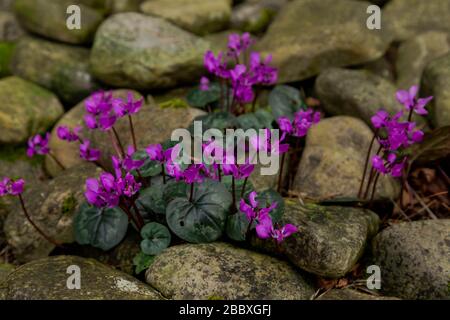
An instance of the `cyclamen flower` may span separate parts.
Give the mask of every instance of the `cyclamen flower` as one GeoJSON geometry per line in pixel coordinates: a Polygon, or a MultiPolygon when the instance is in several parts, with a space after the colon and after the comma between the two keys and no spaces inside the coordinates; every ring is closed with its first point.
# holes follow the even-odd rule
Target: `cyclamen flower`
{"type": "Polygon", "coordinates": [[[134,160],[133,157],[135,151],[133,146],[129,146],[127,149],[127,155],[126,153],[124,160],[123,158],[122,164],[123,168],[127,171],[131,171],[134,170],[139,169],[144,165],[145,161],[146,160],[134,160]]]}
{"type": "Polygon", "coordinates": [[[229,49],[228,54],[231,56],[236,58],[240,56],[240,54],[249,48],[252,43],[251,37],[249,33],[247,32],[241,35],[237,34],[231,34],[229,35],[228,48],[229,49]]]}
{"type": "Polygon", "coordinates": [[[393,177],[401,177],[402,175],[403,169],[406,163],[407,158],[405,156],[400,162],[396,162],[397,156],[393,153],[388,155],[385,161],[381,156],[377,155],[372,157],[372,165],[375,170],[384,175],[389,174],[393,177]]]}
{"type": "Polygon", "coordinates": [[[257,193],[254,191],[250,193],[249,198],[249,204],[245,202],[244,198],[240,200],[240,211],[244,213],[246,216],[249,222],[253,221],[254,219],[261,218],[267,215],[273,210],[277,207],[277,202],[273,202],[269,207],[263,208],[259,208],[259,204],[257,200],[256,201],[257,193]]]}
{"type": "Polygon", "coordinates": [[[206,77],[201,77],[200,82],[200,90],[203,91],[207,91],[209,90],[209,86],[210,82],[208,78],[206,77]]]}
{"type": "Polygon", "coordinates": [[[57,135],[59,139],[66,141],[71,142],[79,140],[79,134],[81,130],[81,126],[76,126],[72,132],[67,126],[59,126],[57,129],[57,135]]]}
{"type": "Polygon", "coordinates": [[[111,129],[115,123],[117,119],[117,117],[113,110],[119,108],[119,105],[123,103],[122,100],[118,99],[112,97],[112,93],[100,91],[93,94],[87,99],[85,103],[85,107],[87,112],[84,117],[85,122],[86,126],[90,129],[94,129],[99,128],[104,131],[111,129]]]}
{"type": "Polygon", "coordinates": [[[396,96],[397,100],[408,110],[413,110],[420,115],[425,115],[429,113],[424,107],[434,98],[431,96],[424,98],[417,99],[418,87],[419,86],[415,85],[408,90],[401,90],[397,91],[396,96]]]}
{"type": "Polygon", "coordinates": [[[115,177],[109,173],[102,173],[98,180],[93,178],[88,178],[86,181],[86,189],[85,196],[88,202],[93,205],[97,207],[102,208],[106,207],[111,208],[116,207],[119,203],[121,193],[118,185],[117,185],[115,177]]]}
{"type": "Polygon", "coordinates": [[[7,195],[16,196],[21,194],[24,190],[24,186],[25,182],[23,179],[19,179],[15,181],[7,177],[4,177],[0,182],[0,197],[7,196],[7,195]]]}
{"type": "Polygon", "coordinates": [[[281,139],[276,139],[272,138],[272,134],[270,129],[265,129],[265,135],[253,135],[249,140],[250,144],[254,150],[258,151],[262,151],[269,152],[272,154],[282,154],[288,151],[289,147],[289,144],[281,144],[285,136],[284,134],[281,139]]]}
{"type": "Polygon", "coordinates": [[[125,102],[121,101],[120,99],[115,101],[112,105],[115,113],[118,117],[123,117],[127,115],[130,115],[138,113],[142,107],[144,99],[143,98],[136,100],[133,99],[133,94],[130,92],[128,92],[127,97],[127,101],[125,102]]]}
{"type": "Polygon", "coordinates": [[[305,110],[307,111],[299,110],[299,111],[295,113],[295,117],[293,123],[293,136],[298,137],[302,137],[307,135],[308,131],[312,126],[313,124],[317,124],[320,120],[320,114],[319,112],[315,112],[311,109],[305,110]]]}
{"type": "Polygon", "coordinates": [[[161,144],[151,144],[153,145],[149,145],[146,149],[146,151],[149,156],[150,160],[155,161],[161,162],[162,163],[165,159],[164,152],[162,147],[161,144]]]}
{"type": "Polygon", "coordinates": [[[127,197],[131,198],[132,197],[139,191],[141,187],[141,183],[136,182],[135,178],[134,177],[131,173],[127,172],[124,178],[121,177],[117,179],[117,186],[121,193],[127,197]]]}
{"type": "Polygon", "coordinates": [[[204,164],[191,164],[185,171],[184,169],[183,175],[184,179],[187,184],[198,183],[199,183],[203,182],[206,177],[209,177],[209,173],[208,170],[204,164]]]}
{"type": "Polygon", "coordinates": [[[250,70],[253,75],[254,79],[253,78],[254,83],[258,83],[262,85],[272,85],[276,83],[278,78],[278,73],[277,69],[269,66],[272,60],[272,56],[268,55],[264,61],[261,61],[260,54],[256,52],[252,52],[250,56],[250,70]]]}
{"type": "Polygon", "coordinates": [[[27,155],[28,157],[32,157],[37,154],[39,155],[43,155],[47,154],[51,151],[50,150],[48,145],[50,137],[50,133],[46,133],[44,137],[38,134],[28,140],[28,144],[27,155]]]}
{"type": "Polygon", "coordinates": [[[277,243],[281,243],[284,239],[297,232],[298,228],[291,224],[287,224],[279,228],[274,228],[272,220],[268,214],[260,219],[258,224],[256,227],[256,232],[258,237],[262,239],[266,239],[271,237],[277,241],[277,243]]]}
{"type": "Polygon", "coordinates": [[[100,150],[90,148],[90,141],[88,140],[84,140],[84,142],[80,145],[79,149],[80,153],[80,158],[85,159],[83,160],[94,162],[99,160],[101,155],[100,150]]]}

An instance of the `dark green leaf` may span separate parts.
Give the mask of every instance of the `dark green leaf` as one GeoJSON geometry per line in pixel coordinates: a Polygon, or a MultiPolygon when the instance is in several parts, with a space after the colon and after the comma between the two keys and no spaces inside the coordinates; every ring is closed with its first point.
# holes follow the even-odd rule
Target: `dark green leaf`
{"type": "Polygon", "coordinates": [[[212,180],[206,180],[202,184],[195,184],[192,203],[186,197],[173,199],[167,207],[166,214],[167,222],[170,228],[176,235],[184,240],[194,243],[211,242],[217,240],[222,234],[225,228],[226,219],[232,202],[232,197],[223,184],[212,180]]]}
{"type": "MultiPolygon", "coordinates": [[[[150,160],[149,156],[148,155],[145,150],[141,150],[134,153],[133,158],[135,160],[145,160],[145,162],[143,166],[139,169],[139,171],[143,177],[152,177],[158,175],[162,172],[161,164],[155,161],[150,160]]],[[[136,176],[137,176],[137,173],[132,173],[136,176]]]]}
{"type": "Polygon", "coordinates": [[[165,214],[166,204],[163,199],[163,190],[162,186],[157,184],[153,184],[153,185],[147,188],[140,191],[139,197],[137,201],[138,208],[148,212],[153,212],[159,214],[165,214]]]}
{"type": "Polygon", "coordinates": [[[128,227],[128,217],[120,208],[101,208],[91,207],[86,203],[81,206],[79,211],[75,218],[74,227],[76,241],[80,244],[88,244],[106,251],[112,248],[121,242],[125,235],[128,227]]]}
{"type": "Polygon", "coordinates": [[[273,210],[270,213],[271,219],[272,217],[273,222],[278,222],[281,218],[284,212],[285,206],[283,197],[277,192],[272,189],[267,189],[259,193],[258,191],[257,201],[258,201],[260,207],[269,207],[272,203],[277,202],[277,207],[273,210]]]}
{"type": "Polygon", "coordinates": [[[275,119],[277,119],[282,116],[286,116],[292,120],[295,112],[302,108],[306,108],[306,106],[302,100],[301,97],[300,91],[293,87],[285,85],[277,85],[272,91],[269,95],[269,104],[272,110],[272,114],[275,119]]]}
{"type": "Polygon", "coordinates": [[[133,265],[135,265],[135,274],[139,274],[143,271],[148,269],[149,267],[153,262],[155,258],[155,256],[149,255],[147,255],[142,252],[139,252],[133,259],[133,265]]]}
{"type": "Polygon", "coordinates": [[[227,234],[229,238],[234,240],[237,241],[245,241],[246,239],[246,234],[249,224],[249,222],[245,214],[241,213],[242,212],[238,212],[235,214],[229,215],[227,220],[226,231],[227,234]]]}
{"type": "Polygon", "coordinates": [[[219,101],[220,97],[220,85],[217,83],[213,83],[209,85],[209,90],[203,91],[198,88],[193,89],[188,93],[186,98],[188,103],[193,107],[201,108],[205,108],[209,104],[219,101]]]}
{"type": "Polygon", "coordinates": [[[141,242],[140,246],[143,253],[149,255],[157,255],[169,246],[171,241],[171,236],[170,232],[167,227],[161,224],[154,222],[152,222],[145,225],[140,232],[143,239],[141,242]]]}
{"type": "Polygon", "coordinates": [[[162,186],[163,192],[163,200],[166,206],[174,199],[177,198],[186,198],[188,190],[188,186],[186,183],[179,181],[171,180],[166,183],[166,184],[162,186]]]}

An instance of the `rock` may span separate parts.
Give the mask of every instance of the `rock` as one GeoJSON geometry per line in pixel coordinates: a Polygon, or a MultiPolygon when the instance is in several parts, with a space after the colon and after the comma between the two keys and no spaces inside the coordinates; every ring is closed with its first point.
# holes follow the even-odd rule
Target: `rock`
{"type": "MultiPolygon", "coordinates": [[[[345,116],[337,116],[324,119],[319,123],[311,128],[306,139],[306,144],[293,184],[293,189],[315,199],[324,199],[346,197],[353,198],[357,197],[363,173],[366,156],[373,134],[369,127],[362,121],[356,118],[345,116]]],[[[386,176],[380,176],[374,199],[395,199],[399,191],[398,182],[386,176]]],[[[376,153],[379,143],[375,142],[372,153],[376,153]]]]}
{"type": "Polygon", "coordinates": [[[279,82],[291,82],[305,79],[315,75],[327,68],[359,64],[380,58],[386,50],[390,42],[389,32],[374,30],[369,30],[366,26],[368,2],[344,0],[294,0],[285,5],[276,17],[263,38],[255,47],[255,51],[261,51],[265,54],[273,54],[273,64],[279,68],[279,82]]]}
{"type": "Polygon", "coordinates": [[[99,87],[90,72],[89,67],[89,49],[54,43],[47,41],[28,37],[20,40],[17,44],[11,64],[13,74],[38,84],[54,92],[65,102],[69,104],[75,104],[84,98],[99,87]]]}
{"type": "Polygon", "coordinates": [[[397,76],[398,74],[397,85],[400,88],[408,88],[414,85],[420,84],[422,73],[427,64],[433,60],[450,52],[450,37],[448,33],[434,31],[430,31],[411,38],[400,45],[396,62],[397,76]]]}
{"type": "Polygon", "coordinates": [[[9,275],[6,281],[6,299],[13,300],[126,300],[162,300],[161,295],[152,288],[145,284],[140,282],[131,276],[116,270],[95,260],[72,256],[55,256],[37,260],[26,264],[16,269],[13,273],[9,275]],[[69,274],[67,272],[68,267],[72,265],[79,266],[81,273],[81,289],[68,290],[67,286],[69,274]]]}
{"type": "Polygon", "coordinates": [[[298,300],[309,299],[315,291],[306,279],[286,262],[258,253],[235,247],[229,244],[216,242],[208,244],[194,244],[180,245],[168,248],[161,254],[156,257],[146,273],[146,281],[166,297],[173,299],[190,299],[255,300],[269,300],[274,299],[287,300],[298,300]]]}
{"type": "Polygon", "coordinates": [[[68,29],[67,24],[68,14],[66,13],[68,6],[74,4],[74,0],[16,0],[14,6],[16,15],[23,26],[27,29],[32,32],[51,39],[72,44],[83,44],[91,42],[97,28],[103,19],[102,13],[92,8],[82,4],[78,4],[82,16],[80,29],[68,29]]]}
{"type": "Polygon", "coordinates": [[[15,46],[15,44],[10,42],[6,42],[0,41],[0,78],[5,77],[11,75],[10,65],[10,61],[12,57],[15,46]]]}
{"type": "Polygon", "coordinates": [[[417,0],[392,0],[384,7],[383,12],[384,25],[389,29],[395,41],[400,41],[405,40],[422,32],[433,30],[450,32],[450,6],[450,2],[445,0],[431,0],[427,1],[417,0]]]}
{"type": "Polygon", "coordinates": [[[15,41],[26,33],[24,31],[22,28],[13,13],[4,11],[0,11],[0,41],[15,41]]]}
{"type": "Polygon", "coordinates": [[[284,5],[289,2],[287,0],[248,0],[243,3],[236,6],[233,10],[231,17],[231,27],[242,31],[256,33],[263,32],[268,26],[274,17],[282,7],[284,5]]]}
{"type": "Polygon", "coordinates": [[[104,82],[113,86],[120,86],[142,90],[174,86],[179,83],[193,81],[198,81],[199,76],[203,69],[203,54],[210,47],[207,42],[187,32],[160,18],[152,17],[137,13],[120,13],[110,17],[100,26],[95,38],[90,61],[94,75],[104,82]]]}
{"type": "Polygon", "coordinates": [[[55,95],[49,91],[23,79],[16,77],[8,77],[0,80],[0,98],[2,102],[0,105],[0,143],[18,143],[26,141],[28,137],[36,133],[44,131],[56,121],[63,113],[63,108],[55,95]]]}
{"type": "Polygon", "coordinates": [[[380,233],[373,239],[372,248],[375,264],[381,268],[382,280],[382,285],[381,289],[384,293],[406,299],[450,299],[448,288],[450,273],[450,218],[441,220],[430,220],[400,223],[387,228],[380,233]]]}
{"type": "Polygon", "coordinates": [[[430,110],[431,119],[434,126],[439,127],[450,125],[450,54],[446,54],[446,55],[432,61],[428,64],[423,73],[421,93],[425,96],[432,95],[434,98],[426,109],[430,110]]]}
{"type": "Polygon", "coordinates": [[[0,285],[6,280],[8,276],[14,269],[15,268],[14,265],[8,264],[0,263],[0,285]]]}
{"type": "Polygon", "coordinates": [[[184,29],[199,35],[202,35],[223,30],[227,27],[231,14],[231,0],[148,0],[141,3],[141,11],[146,14],[160,17],[165,19],[184,29]]]}
{"type": "Polygon", "coordinates": [[[111,13],[130,12],[135,12],[139,11],[140,4],[144,1],[142,0],[111,0],[110,3],[110,7],[111,13]]]}
{"type": "Polygon", "coordinates": [[[386,55],[378,59],[367,63],[363,65],[364,70],[366,70],[373,74],[383,78],[393,83],[395,82],[395,69],[390,60],[386,55]]]}
{"type": "MultiPolygon", "coordinates": [[[[88,163],[77,167],[66,170],[52,180],[38,185],[32,186],[25,191],[23,195],[26,207],[32,220],[47,234],[60,243],[70,243],[74,241],[72,222],[75,215],[80,205],[85,201],[84,192],[84,188],[85,180],[89,177],[94,177],[99,173],[94,165],[88,163]]],[[[5,222],[4,229],[8,243],[12,248],[16,259],[21,262],[26,262],[46,256],[56,247],[44,239],[32,226],[26,219],[17,201],[13,205],[8,208],[9,214],[5,222]]]]}
{"type": "Polygon", "coordinates": [[[255,238],[252,239],[253,245],[274,253],[281,253],[285,256],[296,266],[304,270],[322,277],[339,278],[351,271],[363,253],[367,243],[377,232],[380,220],[376,214],[368,210],[350,207],[328,206],[322,206],[311,204],[302,205],[293,200],[285,199],[285,212],[280,223],[284,224],[289,223],[299,227],[299,232],[286,239],[280,246],[278,251],[272,242],[255,238]]]}
{"type": "MultiPolygon", "coordinates": [[[[167,108],[163,109],[156,106],[154,102],[150,101],[149,103],[143,106],[138,115],[133,117],[137,141],[138,148],[142,148],[154,143],[161,143],[171,138],[172,130],[188,127],[195,117],[204,114],[202,110],[191,108],[167,108]]],[[[65,125],[71,128],[84,124],[83,117],[85,113],[84,100],[65,114],[55,126],[52,132],[52,137],[50,141],[50,146],[59,161],[67,168],[71,167],[83,162],[79,157],[79,148],[78,143],[69,143],[57,139],[56,128],[61,125],[65,125]]],[[[93,147],[98,148],[102,151],[102,157],[101,162],[108,167],[111,165],[111,157],[114,153],[108,134],[97,130],[87,130],[85,127],[82,132],[82,136],[90,140],[93,147]]],[[[123,118],[116,123],[115,127],[119,135],[124,146],[132,145],[132,141],[127,118],[123,118]]],[[[47,170],[51,175],[55,175],[60,169],[51,158],[46,157],[46,166],[47,170]]],[[[128,90],[114,90],[113,95],[119,97],[126,97],[128,90]]],[[[133,92],[136,98],[140,97],[139,93],[133,92]]]]}
{"type": "Polygon", "coordinates": [[[315,85],[315,91],[318,98],[327,112],[333,115],[351,115],[359,118],[370,124],[370,119],[379,109],[383,108],[390,113],[397,113],[402,107],[397,101],[395,97],[396,89],[392,83],[385,79],[363,70],[352,70],[337,68],[331,68],[324,71],[317,77],[315,85]]]}
{"type": "Polygon", "coordinates": [[[12,5],[14,0],[0,0],[0,10],[3,10],[8,11],[12,9],[12,5]]]}
{"type": "Polygon", "coordinates": [[[316,300],[398,300],[398,298],[392,297],[381,296],[372,294],[363,293],[359,291],[352,289],[344,288],[346,289],[333,289],[322,295],[316,300]]]}

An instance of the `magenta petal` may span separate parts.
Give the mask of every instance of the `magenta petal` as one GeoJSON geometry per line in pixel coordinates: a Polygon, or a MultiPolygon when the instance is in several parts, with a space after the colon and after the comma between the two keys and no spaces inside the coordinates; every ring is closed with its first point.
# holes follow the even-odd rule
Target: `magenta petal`
{"type": "Polygon", "coordinates": [[[258,203],[256,199],[257,195],[258,194],[254,191],[252,191],[249,195],[249,199],[250,203],[253,208],[257,208],[258,207],[258,203]]]}
{"type": "Polygon", "coordinates": [[[295,226],[291,224],[286,224],[283,228],[283,236],[286,237],[290,236],[292,234],[297,232],[298,230],[299,229],[295,226]]]}

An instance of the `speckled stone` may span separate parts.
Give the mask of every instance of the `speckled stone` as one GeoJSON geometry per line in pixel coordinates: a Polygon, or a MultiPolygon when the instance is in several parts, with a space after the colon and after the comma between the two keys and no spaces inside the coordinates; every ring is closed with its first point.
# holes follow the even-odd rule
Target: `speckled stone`
{"type": "Polygon", "coordinates": [[[379,226],[379,219],[376,214],[368,210],[348,207],[330,206],[322,206],[311,204],[302,205],[290,199],[285,199],[286,208],[280,224],[292,224],[298,227],[299,231],[285,240],[277,250],[272,242],[255,238],[251,239],[254,246],[276,253],[280,253],[288,258],[293,264],[302,269],[322,277],[339,278],[343,276],[351,270],[363,253],[370,238],[376,234],[379,226]]]}
{"type": "MultiPolygon", "coordinates": [[[[340,197],[357,198],[366,157],[373,134],[369,127],[360,119],[347,116],[337,116],[324,119],[310,129],[306,139],[306,143],[298,169],[294,179],[293,188],[294,190],[314,199],[326,199],[340,197]]],[[[396,197],[399,191],[398,182],[387,176],[381,176],[378,183],[374,199],[382,200],[396,197]]],[[[373,153],[375,153],[379,143],[375,142],[373,153]]]]}
{"type": "Polygon", "coordinates": [[[316,300],[397,300],[399,298],[376,295],[365,293],[352,289],[345,288],[343,289],[333,289],[329,291],[323,295],[316,300]]]}
{"type": "Polygon", "coordinates": [[[287,263],[265,255],[239,248],[223,243],[212,243],[210,244],[182,245],[171,247],[158,256],[146,272],[146,281],[166,297],[176,299],[223,299],[227,300],[240,299],[256,299],[260,300],[273,299],[309,299],[315,291],[301,274],[296,271],[287,263]]]}
{"type": "MultiPolygon", "coordinates": [[[[85,201],[84,192],[84,186],[86,178],[98,176],[98,172],[94,164],[87,163],[65,171],[52,180],[27,187],[23,195],[24,200],[29,214],[34,222],[45,232],[56,240],[62,243],[69,243],[74,241],[72,221],[80,205],[85,201]]],[[[43,238],[26,219],[17,200],[8,207],[9,214],[5,222],[4,229],[7,240],[12,249],[16,259],[21,262],[26,262],[46,256],[56,247],[43,238]]]]}
{"type": "Polygon", "coordinates": [[[450,259],[450,219],[441,219],[399,223],[385,229],[374,238],[372,244],[372,250],[374,258],[374,263],[381,268],[382,284],[381,289],[384,293],[406,299],[449,299],[450,259]]]}
{"type": "Polygon", "coordinates": [[[95,260],[72,256],[56,256],[33,261],[21,266],[11,273],[4,284],[5,299],[14,300],[159,300],[163,299],[161,295],[152,288],[131,276],[116,270],[95,260]],[[67,288],[67,282],[70,275],[67,272],[67,268],[72,265],[76,265],[80,268],[81,278],[81,289],[75,289],[71,290],[67,288]]]}

